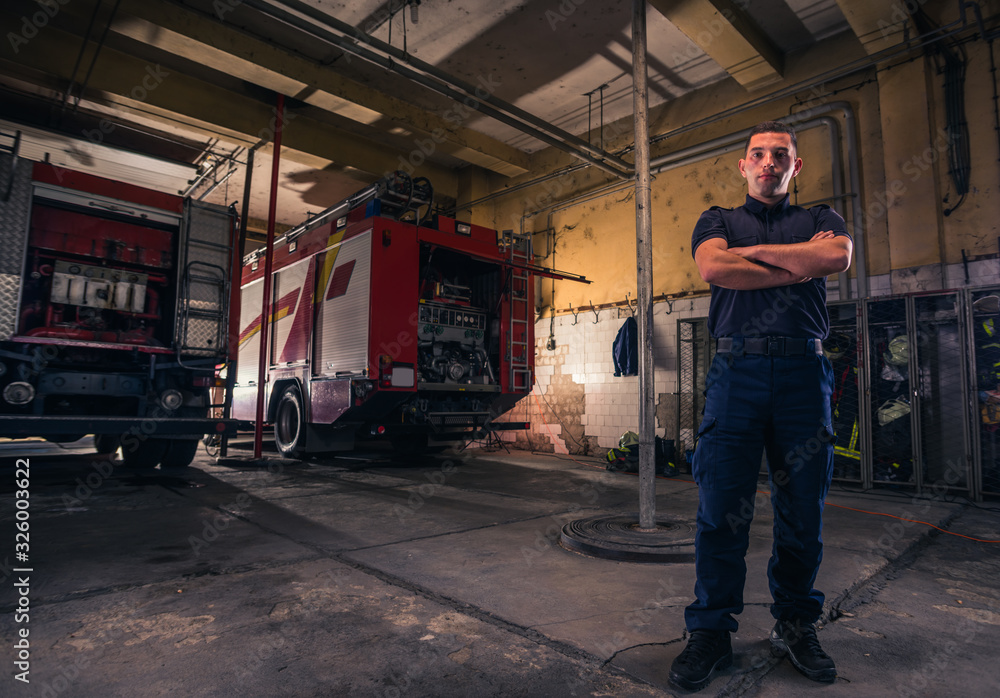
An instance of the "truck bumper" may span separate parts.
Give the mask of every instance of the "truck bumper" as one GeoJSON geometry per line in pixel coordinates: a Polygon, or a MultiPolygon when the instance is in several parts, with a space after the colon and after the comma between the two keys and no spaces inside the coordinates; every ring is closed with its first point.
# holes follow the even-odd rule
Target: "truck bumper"
{"type": "Polygon", "coordinates": [[[179,418],[157,417],[57,416],[0,415],[0,436],[16,438],[62,434],[98,434],[119,435],[131,433],[135,435],[143,434],[147,436],[185,436],[200,437],[207,434],[232,435],[236,433],[238,421],[234,419],[179,418]]]}

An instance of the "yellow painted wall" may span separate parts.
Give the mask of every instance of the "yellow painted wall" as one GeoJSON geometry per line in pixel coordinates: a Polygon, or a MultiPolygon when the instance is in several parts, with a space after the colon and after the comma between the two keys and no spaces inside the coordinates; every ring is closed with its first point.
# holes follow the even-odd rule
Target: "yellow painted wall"
{"type": "Polygon", "coordinates": [[[867,192],[877,197],[866,205],[873,218],[883,214],[888,228],[892,268],[897,269],[940,263],[939,226],[940,213],[934,203],[940,199],[937,179],[932,166],[947,146],[947,139],[940,134],[929,140],[932,129],[928,104],[928,87],[924,60],[918,60],[879,74],[880,109],[886,168],[883,187],[875,184],[874,191],[867,192]],[[877,206],[881,195],[883,206],[877,206]]]}
{"type": "MultiPolygon", "coordinates": [[[[997,135],[993,128],[993,97],[987,44],[979,40],[967,45],[969,58],[966,104],[972,144],[972,192],[955,214],[945,218],[944,195],[951,190],[940,132],[944,125],[943,80],[922,54],[907,62],[868,68],[837,81],[822,84],[669,137],[653,146],[652,158],[751,127],[763,119],[776,118],[834,101],[849,102],[854,113],[860,171],[863,234],[869,277],[912,266],[961,261],[961,249],[973,255],[997,253],[1000,175],[997,135]]],[[[619,303],[635,295],[635,214],[633,197],[627,183],[609,195],[553,211],[550,206],[617,181],[593,166],[498,199],[488,206],[494,227],[535,232],[536,254],[550,252],[541,263],[587,276],[593,285],[558,282],[543,281],[538,306],[559,313],[583,306],[619,303]]],[[[654,297],[706,291],[690,255],[690,236],[699,215],[710,205],[739,206],[747,190],[735,167],[740,154],[735,152],[659,173],[653,182],[654,297]]],[[[750,94],[731,79],[650,110],[650,135],[667,134],[749,102],[765,92],[750,94]]],[[[803,204],[832,197],[833,189],[826,128],[800,132],[799,153],[805,164],[792,200],[803,204]]],[[[785,85],[795,85],[866,55],[855,35],[846,32],[788,59],[785,85]]],[[[535,154],[532,174],[504,182],[492,177],[493,191],[578,162],[553,148],[535,154]]],[[[632,142],[631,117],[605,127],[605,142],[611,152],[632,142]]],[[[841,208],[853,231],[852,208],[846,201],[841,208]]],[[[849,191],[845,152],[844,191],[849,191]]],[[[783,87],[779,85],[766,88],[767,94],[783,87]]]]}

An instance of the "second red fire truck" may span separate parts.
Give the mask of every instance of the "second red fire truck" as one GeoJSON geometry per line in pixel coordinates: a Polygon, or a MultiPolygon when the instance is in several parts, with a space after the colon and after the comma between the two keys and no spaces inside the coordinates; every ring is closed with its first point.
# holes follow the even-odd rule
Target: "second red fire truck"
{"type": "MultiPolygon", "coordinates": [[[[347,450],[363,439],[384,439],[401,448],[420,448],[469,438],[488,429],[525,428],[525,424],[494,421],[532,389],[534,368],[533,309],[533,275],[586,280],[534,266],[528,238],[430,214],[434,194],[428,181],[396,173],[290,230],[274,243],[269,335],[266,349],[265,422],[273,423],[275,444],[282,455],[297,457],[309,452],[347,450]]],[[[254,421],[258,387],[265,261],[263,249],[244,257],[237,377],[233,395],[233,417],[254,421]]]]}

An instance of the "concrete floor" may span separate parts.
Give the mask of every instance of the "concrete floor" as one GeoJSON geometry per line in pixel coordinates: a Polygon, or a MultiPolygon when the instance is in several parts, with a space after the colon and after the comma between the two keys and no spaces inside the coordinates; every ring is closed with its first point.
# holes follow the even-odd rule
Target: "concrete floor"
{"type": "MultiPolygon", "coordinates": [[[[11,658],[19,630],[29,629],[30,685],[16,681],[7,662],[0,696],[667,696],[669,664],[684,645],[682,609],[690,600],[694,578],[692,564],[625,563],[594,559],[566,551],[554,541],[564,522],[595,514],[633,511],[637,501],[636,476],[607,473],[596,459],[476,451],[408,461],[380,457],[302,462],[272,459],[262,466],[232,459],[220,465],[203,453],[188,471],[139,475],[98,461],[91,450],[24,443],[0,445],[2,517],[6,540],[0,550],[0,640],[11,658]],[[14,545],[15,455],[30,460],[29,620],[18,617],[14,545]]],[[[839,678],[832,686],[812,683],[769,654],[765,638],[771,625],[765,569],[770,549],[770,507],[759,497],[748,561],[747,607],[734,640],[736,663],[699,695],[956,696],[1000,695],[1000,546],[936,532],[930,527],[842,507],[918,519],[972,538],[1000,540],[1000,513],[945,499],[915,499],[901,492],[863,495],[834,488],[826,515],[826,553],[817,585],[826,592],[829,618],[819,637],[838,665],[839,678]]],[[[685,478],[657,481],[657,510],[694,519],[698,490],[685,478]]]]}

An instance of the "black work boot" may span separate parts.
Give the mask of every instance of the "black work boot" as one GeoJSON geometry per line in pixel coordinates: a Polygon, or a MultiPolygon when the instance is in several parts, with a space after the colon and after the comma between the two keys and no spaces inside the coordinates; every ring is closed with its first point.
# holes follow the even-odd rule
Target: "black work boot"
{"type": "Polygon", "coordinates": [[[837,676],[835,664],[832,658],[823,651],[818,641],[816,630],[812,624],[798,621],[778,620],[770,634],[770,639],[773,655],[781,657],[787,655],[795,667],[805,676],[816,681],[826,683],[834,682],[837,676]]]}
{"type": "Polygon", "coordinates": [[[729,667],[733,659],[729,631],[694,630],[690,634],[687,646],[672,663],[669,678],[670,683],[675,687],[690,691],[699,691],[709,683],[714,672],[729,667]]]}

